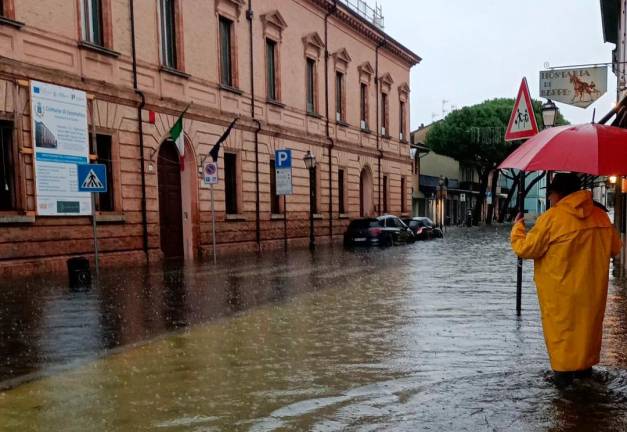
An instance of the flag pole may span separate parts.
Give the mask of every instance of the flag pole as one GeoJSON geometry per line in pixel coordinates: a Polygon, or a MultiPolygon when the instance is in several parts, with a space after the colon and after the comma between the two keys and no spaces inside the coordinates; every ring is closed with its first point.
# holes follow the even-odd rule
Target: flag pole
{"type": "Polygon", "coordinates": [[[212,184],[210,185],[211,197],[211,201],[212,223],[212,231],[213,253],[213,257],[214,265],[218,264],[217,263],[216,246],[216,240],[215,219],[214,196],[214,185],[212,184]]]}
{"type": "MultiPolygon", "coordinates": [[[[210,151],[208,156],[211,156],[212,160],[217,163],[219,155],[220,145],[226,140],[239,118],[239,113],[236,118],[232,121],[223,134],[212,148],[210,151]]],[[[217,264],[216,244],[215,223],[214,191],[213,183],[212,182],[210,187],[211,195],[211,201],[212,223],[212,231],[213,251],[214,265],[217,264]]],[[[204,165],[204,158],[203,163],[204,165]]]]}
{"type": "Polygon", "coordinates": [[[180,114],[179,118],[184,116],[192,105],[193,103],[193,101],[190,101],[186,106],[182,113],[180,114]]]}

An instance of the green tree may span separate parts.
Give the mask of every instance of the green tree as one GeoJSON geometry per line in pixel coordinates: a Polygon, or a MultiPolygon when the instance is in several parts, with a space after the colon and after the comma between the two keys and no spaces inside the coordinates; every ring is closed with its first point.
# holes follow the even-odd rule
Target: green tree
{"type": "MultiPolygon", "coordinates": [[[[435,152],[457,159],[461,164],[475,168],[480,183],[479,198],[473,210],[473,223],[478,225],[481,214],[481,210],[487,190],[490,173],[495,172],[493,182],[495,191],[498,175],[496,168],[506,157],[520,145],[522,141],[512,142],[506,142],[504,136],[515,101],[514,99],[499,98],[485,101],[479,104],[454,111],[447,115],[445,119],[433,125],[426,137],[426,145],[435,152]]],[[[541,107],[541,102],[534,99],[533,103],[537,125],[542,128],[541,107]]],[[[558,113],[557,124],[568,124],[562,116],[558,113]]],[[[491,221],[493,209],[489,205],[488,216],[491,221]]]]}

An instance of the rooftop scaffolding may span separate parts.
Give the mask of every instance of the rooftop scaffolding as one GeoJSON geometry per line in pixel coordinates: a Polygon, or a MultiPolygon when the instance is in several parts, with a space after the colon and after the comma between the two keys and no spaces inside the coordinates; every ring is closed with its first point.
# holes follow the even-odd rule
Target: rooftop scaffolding
{"type": "Polygon", "coordinates": [[[384,29],[384,17],[382,11],[382,6],[377,3],[376,2],[374,8],[365,0],[339,0],[339,2],[350,8],[358,14],[363,18],[377,27],[382,30],[384,29]]]}

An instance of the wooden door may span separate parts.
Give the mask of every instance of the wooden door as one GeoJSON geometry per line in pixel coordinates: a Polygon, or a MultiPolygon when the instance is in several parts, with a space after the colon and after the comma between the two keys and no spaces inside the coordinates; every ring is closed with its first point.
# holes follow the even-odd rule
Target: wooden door
{"type": "Polygon", "coordinates": [[[183,240],[181,181],[178,152],[173,141],[167,141],[162,144],[159,152],[158,163],[159,210],[160,218],[160,239],[162,252],[166,258],[184,257],[183,240]]]}

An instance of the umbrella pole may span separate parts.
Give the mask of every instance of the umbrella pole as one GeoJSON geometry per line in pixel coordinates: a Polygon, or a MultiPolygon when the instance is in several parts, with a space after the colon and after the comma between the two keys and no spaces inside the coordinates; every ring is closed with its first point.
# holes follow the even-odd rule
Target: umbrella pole
{"type": "MultiPolygon", "coordinates": [[[[522,281],[523,261],[521,258],[518,258],[517,269],[517,281],[516,302],[516,306],[517,316],[521,316],[522,285],[522,281]]],[[[525,179],[525,172],[521,170],[519,176],[518,203],[518,212],[524,215],[524,201],[525,179]]]]}

